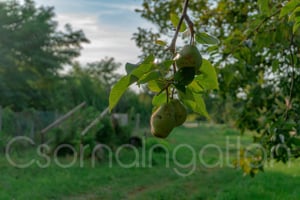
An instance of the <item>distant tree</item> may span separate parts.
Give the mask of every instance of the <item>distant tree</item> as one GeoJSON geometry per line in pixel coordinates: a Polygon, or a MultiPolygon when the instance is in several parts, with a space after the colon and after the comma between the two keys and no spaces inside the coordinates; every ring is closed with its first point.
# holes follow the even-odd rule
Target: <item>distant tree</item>
{"type": "MultiPolygon", "coordinates": [[[[89,64],[85,65],[82,65],[78,63],[74,63],[71,70],[65,75],[61,79],[57,84],[58,86],[56,90],[55,96],[53,98],[53,104],[55,104],[57,108],[61,108],[63,110],[67,108],[68,109],[84,101],[90,106],[92,106],[98,110],[102,110],[106,108],[108,104],[108,89],[106,83],[93,72],[92,73],[93,68],[89,64]]],[[[110,71],[111,76],[114,76],[115,71],[110,71]]],[[[102,61],[98,62],[102,64],[102,61]]],[[[115,63],[110,63],[113,65],[115,63]]]]}
{"type": "Polygon", "coordinates": [[[81,64],[77,62],[74,62],[71,67],[72,67],[68,72],[61,75],[59,80],[54,83],[53,87],[55,87],[55,93],[53,93],[51,100],[52,109],[58,109],[62,110],[69,109],[84,101],[89,105],[99,110],[105,109],[108,105],[108,97],[110,89],[112,85],[119,77],[117,70],[121,64],[115,61],[114,58],[105,58],[101,60],[93,63],[81,64]]]}
{"type": "Polygon", "coordinates": [[[53,95],[55,83],[60,78],[59,73],[64,66],[72,63],[72,59],[80,55],[81,44],[89,41],[81,30],[74,31],[69,24],[65,25],[65,31],[58,31],[57,28],[58,23],[54,20],[55,15],[53,7],[41,7],[37,8],[35,4],[32,0],[24,0],[26,1],[22,4],[17,1],[0,2],[0,50],[1,54],[0,65],[0,87],[1,95],[0,104],[3,106],[9,106],[16,110],[20,110],[26,107],[33,107],[46,110],[49,104],[49,98],[53,95]]]}
{"type": "Polygon", "coordinates": [[[100,80],[105,86],[106,87],[110,90],[111,86],[120,78],[120,75],[115,71],[122,65],[114,60],[114,58],[109,58],[108,57],[96,62],[88,63],[86,67],[85,68],[87,73],[91,75],[93,77],[100,80]]]}
{"type": "Polygon", "coordinates": [[[134,118],[138,113],[140,116],[140,123],[144,126],[149,126],[149,120],[151,115],[152,109],[152,100],[151,96],[141,93],[137,94],[137,93],[131,90],[127,90],[129,91],[126,91],[113,111],[115,112],[122,113],[127,113],[134,118]]]}

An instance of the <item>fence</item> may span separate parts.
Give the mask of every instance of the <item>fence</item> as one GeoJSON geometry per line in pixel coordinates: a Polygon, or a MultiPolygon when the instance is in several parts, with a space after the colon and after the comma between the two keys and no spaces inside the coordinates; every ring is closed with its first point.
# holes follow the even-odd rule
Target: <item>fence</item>
{"type": "Polygon", "coordinates": [[[53,111],[43,111],[31,110],[27,110],[20,112],[14,112],[7,108],[2,109],[1,107],[0,110],[0,131],[5,133],[10,136],[14,137],[15,136],[27,136],[33,139],[37,137],[37,132],[48,125],[49,124],[54,120],[60,116],[61,115],[57,112],[53,111]]]}
{"type": "MultiPolygon", "coordinates": [[[[75,113],[85,106],[85,102],[83,102],[65,114],[58,113],[57,111],[39,111],[31,109],[20,112],[14,112],[7,108],[3,109],[0,106],[0,132],[4,133],[10,137],[21,136],[25,136],[29,137],[34,140],[38,141],[42,143],[46,142],[46,136],[47,132],[58,126],[67,120],[70,120],[74,126],[77,126],[79,121],[77,120],[82,120],[82,116],[80,117],[81,113],[75,113]]],[[[99,123],[102,118],[108,113],[108,108],[105,108],[98,116],[94,116],[91,121],[85,121],[83,127],[81,127],[81,135],[83,136],[94,126],[99,123]]],[[[114,114],[113,116],[118,120],[121,125],[128,125],[128,114],[114,114]]]]}

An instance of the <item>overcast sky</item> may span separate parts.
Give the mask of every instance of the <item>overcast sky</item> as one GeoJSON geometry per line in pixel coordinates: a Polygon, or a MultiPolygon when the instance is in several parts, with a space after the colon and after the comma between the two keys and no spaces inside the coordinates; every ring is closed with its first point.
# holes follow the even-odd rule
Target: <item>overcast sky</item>
{"type": "Polygon", "coordinates": [[[148,22],[141,18],[138,13],[134,12],[135,9],[141,7],[142,0],[36,0],[37,5],[51,6],[55,6],[56,19],[61,27],[66,23],[70,23],[74,29],[82,29],[91,43],[89,44],[85,44],[81,56],[77,59],[82,63],[98,61],[105,57],[114,57],[117,62],[121,62],[123,65],[120,70],[120,72],[124,72],[124,64],[127,62],[135,63],[139,61],[137,56],[141,54],[139,50],[135,45],[135,41],[131,40],[133,33],[137,31],[137,27],[147,27],[151,26],[148,22]]]}

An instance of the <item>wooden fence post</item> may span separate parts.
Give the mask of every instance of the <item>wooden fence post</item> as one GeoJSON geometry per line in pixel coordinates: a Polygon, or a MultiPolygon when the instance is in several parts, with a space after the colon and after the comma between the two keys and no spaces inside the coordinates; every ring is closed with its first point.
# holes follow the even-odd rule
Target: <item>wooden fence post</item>
{"type": "Polygon", "coordinates": [[[108,113],[109,109],[109,107],[106,108],[106,109],[102,111],[100,115],[95,119],[81,132],[81,136],[83,136],[94,126],[108,113]]]}

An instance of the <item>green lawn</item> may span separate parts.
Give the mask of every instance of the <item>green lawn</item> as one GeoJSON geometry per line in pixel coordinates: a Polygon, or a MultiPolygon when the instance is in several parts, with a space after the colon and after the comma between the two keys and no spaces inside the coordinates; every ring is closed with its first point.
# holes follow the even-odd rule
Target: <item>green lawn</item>
{"type": "MultiPolygon", "coordinates": [[[[44,168],[39,167],[36,162],[29,167],[21,169],[11,166],[3,155],[0,161],[0,199],[73,199],[174,199],[293,199],[300,199],[300,195],[297,188],[300,183],[299,161],[293,162],[288,166],[276,162],[273,166],[269,164],[264,173],[260,173],[253,178],[247,176],[243,176],[242,172],[231,167],[231,162],[236,156],[238,144],[247,145],[252,141],[249,135],[240,137],[237,132],[222,126],[212,126],[204,125],[198,128],[176,128],[166,141],[157,140],[170,150],[166,153],[162,152],[149,154],[149,143],[154,142],[153,138],[147,138],[147,149],[140,149],[136,152],[129,148],[119,149],[119,154],[113,156],[112,162],[106,161],[92,166],[91,161],[87,159],[80,165],[79,160],[69,168],[61,168],[53,158],[49,159],[50,165],[44,168]],[[169,162],[169,166],[165,164],[169,162]]],[[[34,159],[44,165],[48,161],[43,158],[31,153],[27,155],[19,155],[19,162],[27,162],[34,159]]],[[[69,157],[58,161],[65,166],[71,162],[73,158],[69,157]]]]}

